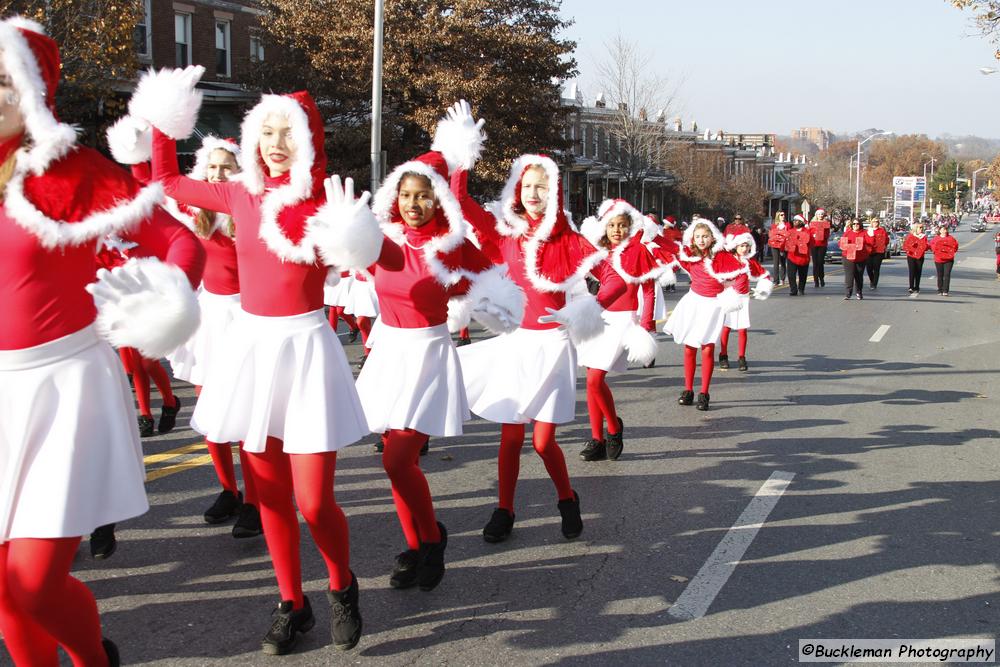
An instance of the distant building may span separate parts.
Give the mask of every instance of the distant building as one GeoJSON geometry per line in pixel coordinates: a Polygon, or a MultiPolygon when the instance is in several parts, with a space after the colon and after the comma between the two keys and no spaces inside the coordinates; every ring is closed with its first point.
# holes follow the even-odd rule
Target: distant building
{"type": "Polygon", "coordinates": [[[792,131],[792,139],[807,142],[816,146],[817,150],[822,151],[827,149],[833,140],[833,133],[822,128],[814,127],[801,127],[792,131]]]}

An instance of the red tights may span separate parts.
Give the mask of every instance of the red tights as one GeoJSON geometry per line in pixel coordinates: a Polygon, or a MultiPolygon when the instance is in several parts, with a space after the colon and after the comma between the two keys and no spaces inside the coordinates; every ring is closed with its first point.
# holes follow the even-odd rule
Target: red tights
{"type": "Polygon", "coordinates": [[[419,452],[429,436],[410,429],[398,430],[394,429],[387,432],[383,440],[382,464],[392,484],[392,494],[398,517],[409,549],[418,549],[421,543],[435,543],[441,540],[428,483],[419,465],[419,452]]]}
{"type": "MultiPolygon", "coordinates": [[[[714,368],[715,359],[714,355],[715,345],[711,344],[701,346],[701,393],[709,393],[709,388],[714,368]]],[[[685,346],[684,353],[684,365],[685,387],[686,391],[693,391],[695,370],[698,348],[690,346],[685,346]]]]}
{"type": "Polygon", "coordinates": [[[357,322],[357,326],[360,330],[363,344],[367,349],[367,341],[372,327],[373,321],[372,319],[365,316],[358,316],[356,322],[357,322]]]}
{"type": "Polygon", "coordinates": [[[147,417],[151,417],[150,398],[150,377],[155,383],[165,405],[174,406],[176,402],[172,390],[169,376],[159,361],[145,358],[137,350],[130,348],[123,348],[128,356],[127,371],[132,373],[135,392],[140,414],[147,417]]]}
{"type": "Polygon", "coordinates": [[[612,393],[606,381],[607,371],[596,369],[587,368],[586,383],[586,392],[589,416],[593,440],[604,441],[603,425],[606,421],[609,433],[616,434],[619,429],[618,418],[612,393]]]}
{"type": "Polygon", "coordinates": [[[344,312],[344,306],[331,306],[329,309],[328,318],[331,325],[336,332],[338,318],[343,320],[351,330],[358,330],[358,324],[353,315],[344,312]]]}
{"type": "MultiPolygon", "coordinates": [[[[513,513],[515,489],[519,473],[521,451],[525,436],[525,424],[502,424],[501,442],[498,460],[499,506],[513,513]]],[[[546,469],[556,488],[559,500],[572,499],[573,493],[564,457],[555,439],[555,424],[545,422],[535,421],[533,431],[533,447],[542,459],[546,469]]]]}
{"type": "Polygon", "coordinates": [[[334,498],[336,452],[305,454],[285,454],[282,450],[282,441],[269,436],[264,453],[247,453],[246,458],[255,481],[264,536],[270,553],[282,600],[292,600],[295,610],[303,606],[302,593],[299,526],[295,507],[296,503],[328,568],[330,589],[345,590],[351,583],[348,525],[344,514],[334,498]]]}
{"type": "Polygon", "coordinates": [[[61,645],[71,659],[74,666],[107,666],[107,657],[102,644],[101,626],[95,599],[87,586],[69,574],[81,537],[41,539],[15,539],[0,545],[0,631],[15,664],[36,667],[57,667],[59,663],[57,647],[61,645]]]}
{"type": "MultiPolygon", "coordinates": [[[[738,355],[745,358],[748,338],[748,329],[738,329],[738,355]]],[[[728,327],[723,327],[720,342],[720,355],[728,355],[728,343],[731,329],[728,327]]]]}
{"type": "MultiPolygon", "coordinates": [[[[223,488],[238,495],[238,488],[230,443],[217,443],[206,441],[206,445],[210,455],[218,479],[223,488]]],[[[238,452],[242,474],[244,479],[244,489],[243,502],[253,505],[257,505],[257,498],[256,491],[246,454],[243,450],[241,442],[238,452]]],[[[195,386],[195,394],[200,396],[201,386],[195,386]]]]}

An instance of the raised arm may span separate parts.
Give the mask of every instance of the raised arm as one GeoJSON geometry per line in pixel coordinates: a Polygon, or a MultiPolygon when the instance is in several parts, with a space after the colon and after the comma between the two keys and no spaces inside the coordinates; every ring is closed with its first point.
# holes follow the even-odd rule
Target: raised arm
{"type": "Polygon", "coordinates": [[[502,263],[499,249],[500,243],[500,235],[496,227],[496,219],[468,194],[468,171],[461,169],[456,169],[451,175],[450,183],[452,191],[461,204],[463,216],[470,224],[484,252],[492,263],[502,263]]]}
{"type": "Polygon", "coordinates": [[[180,202],[191,206],[232,215],[232,194],[242,186],[235,182],[217,183],[209,183],[182,176],[179,171],[175,141],[154,127],[152,146],[152,178],[162,183],[166,194],[180,202]]]}

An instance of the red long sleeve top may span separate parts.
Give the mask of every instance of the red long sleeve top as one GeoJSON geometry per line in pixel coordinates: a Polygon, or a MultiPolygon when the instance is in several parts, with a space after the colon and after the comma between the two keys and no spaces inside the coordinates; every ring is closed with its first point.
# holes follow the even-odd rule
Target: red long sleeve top
{"type": "MultiPolygon", "coordinates": [[[[259,235],[262,218],[260,206],[264,196],[251,194],[240,182],[209,183],[182,176],[178,169],[175,142],[154,128],[153,149],[153,178],[162,183],[167,195],[184,204],[231,215],[236,228],[235,251],[238,264],[242,309],[254,315],[278,317],[301,314],[323,308],[323,289],[328,268],[317,262],[307,265],[283,260],[268,248],[259,235]]],[[[298,205],[293,210],[285,209],[278,223],[283,234],[293,243],[300,243],[305,233],[305,222],[323,202],[317,198],[298,205]]],[[[277,178],[265,177],[265,187],[269,190],[288,182],[289,173],[277,178]]]]}
{"type": "MultiPolygon", "coordinates": [[[[71,334],[93,323],[97,314],[93,298],[83,287],[94,282],[97,268],[97,238],[75,245],[69,244],[46,248],[34,234],[18,224],[5,206],[0,211],[0,300],[5,316],[0,319],[0,350],[12,350],[33,347],[71,334]]],[[[204,254],[194,235],[162,209],[154,208],[153,213],[133,228],[119,230],[121,237],[142,245],[149,254],[183,269],[193,285],[198,285],[204,265],[204,254]]],[[[59,210],[43,211],[50,217],[70,225],[97,211],[80,208],[85,186],[74,196],[74,191],[89,170],[100,171],[100,179],[94,179],[97,184],[115,182],[134,191],[139,189],[127,172],[89,148],[79,147],[47,169],[45,177],[61,180],[70,190],[56,205],[59,210]]],[[[30,176],[25,182],[24,193],[33,202],[30,176]]]]}
{"type": "Polygon", "coordinates": [[[758,279],[762,277],[770,277],[768,271],[755,259],[751,258],[747,258],[744,263],[747,268],[747,272],[742,273],[732,280],[732,285],[736,292],[743,295],[748,295],[750,291],[750,282],[751,278],[758,279]]]}
{"type": "Polygon", "coordinates": [[[810,260],[810,249],[816,244],[809,229],[805,227],[798,227],[788,231],[784,248],[787,253],[787,257],[789,261],[798,266],[805,266],[809,264],[810,260]]]}
{"type": "Polygon", "coordinates": [[[935,263],[942,263],[954,260],[956,254],[959,246],[957,240],[950,234],[946,236],[937,236],[930,242],[930,246],[933,252],[935,263]]]}
{"type": "Polygon", "coordinates": [[[871,253],[881,254],[886,252],[889,240],[888,234],[884,228],[879,227],[879,228],[867,230],[866,234],[871,240],[871,253]]]}
{"type": "Polygon", "coordinates": [[[918,235],[911,233],[904,239],[903,248],[908,257],[916,259],[923,258],[930,248],[926,235],[922,234],[918,235]]]}
{"type": "Polygon", "coordinates": [[[677,257],[678,265],[689,275],[691,282],[690,290],[700,296],[709,297],[715,297],[725,289],[727,281],[732,281],[746,270],[736,257],[727,251],[718,251],[708,262],[703,258],[695,257],[690,248],[684,248],[677,257]]]}
{"type": "Polygon", "coordinates": [[[839,241],[839,245],[842,250],[844,259],[857,263],[865,262],[871,251],[871,239],[864,230],[859,230],[847,229],[839,241]]]}

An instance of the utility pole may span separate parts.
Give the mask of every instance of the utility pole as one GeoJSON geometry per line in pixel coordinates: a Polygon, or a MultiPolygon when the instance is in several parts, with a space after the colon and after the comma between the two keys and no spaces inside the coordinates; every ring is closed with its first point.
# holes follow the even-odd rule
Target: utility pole
{"type": "Polygon", "coordinates": [[[384,0],[375,0],[374,36],[372,98],[371,175],[371,187],[370,191],[373,195],[378,189],[381,176],[381,135],[382,113],[382,79],[383,57],[383,28],[384,0]]]}
{"type": "Polygon", "coordinates": [[[959,164],[956,159],[955,189],[955,198],[954,211],[956,215],[958,215],[959,209],[959,164]]]}

